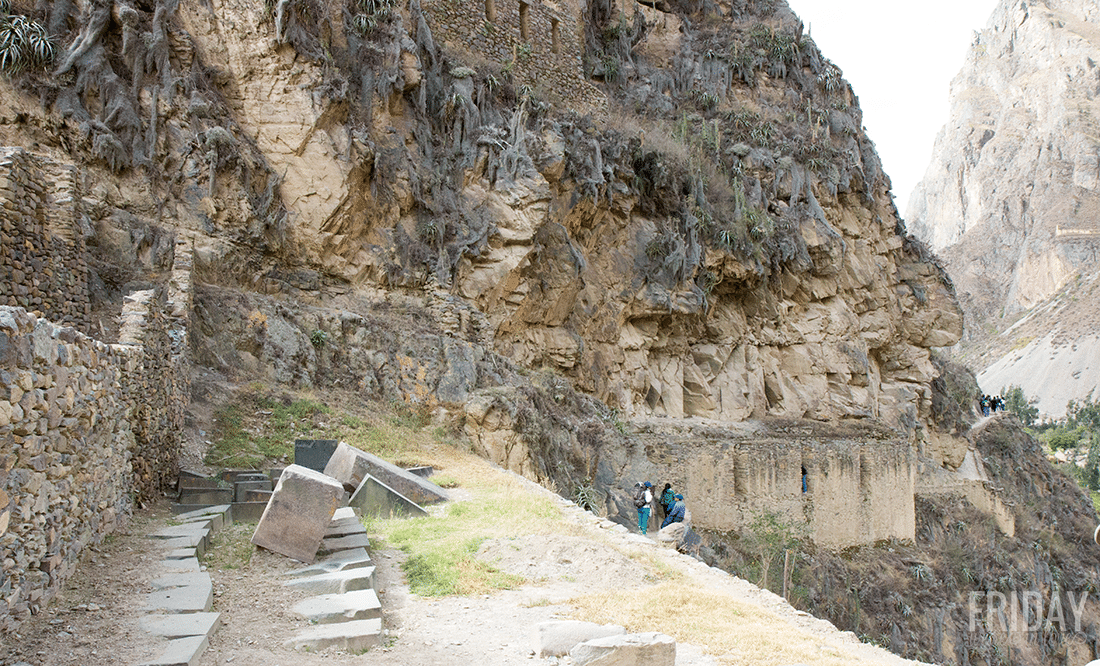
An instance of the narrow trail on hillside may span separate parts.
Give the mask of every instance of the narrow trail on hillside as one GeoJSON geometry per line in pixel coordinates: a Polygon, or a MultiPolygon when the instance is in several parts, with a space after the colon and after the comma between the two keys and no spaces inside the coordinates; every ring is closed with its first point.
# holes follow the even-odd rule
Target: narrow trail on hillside
{"type": "MultiPolygon", "coordinates": [[[[533,493],[547,494],[560,508],[573,532],[487,541],[478,556],[505,571],[522,575],[529,583],[517,589],[470,597],[425,598],[410,592],[401,567],[405,553],[384,547],[373,551],[386,633],[381,647],[370,650],[370,663],[385,666],[439,666],[468,663],[516,666],[523,664],[571,664],[569,658],[539,658],[534,630],[540,622],[579,618],[574,600],[599,591],[641,590],[643,594],[660,584],[643,565],[646,561],[703,594],[725,595],[753,610],[743,612],[737,649],[717,656],[707,654],[707,647],[678,642],[676,666],[777,666],[800,662],[830,665],[920,666],[918,662],[902,659],[793,607],[778,596],[585,511],[532,482],[516,477],[533,493]]],[[[0,649],[0,663],[60,666],[77,657],[90,666],[136,663],[158,647],[136,627],[134,605],[151,577],[155,558],[141,558],[150,534],[169,522],[165,506],[136,516],[129,531],[119,535],[82,563],[83,571],[52,605],[25,625],[19,635],[0,649]],[[127,580],[126,594],[112,597],[101,593],[102,582],[127,580]],[[94,612],[85,612],[92,598],[100,600],[94,612]]],[[[222,613],[222,622],[197,666],[313,666],[363,663],[364,656],[333,651],[319,653],[297,652],[283,646],[284,639],[309,625],[289,609],[306,594],[281,586],[282,574],[300,565],[286,558],[258,548],[241,568],[209,569],[214,584],[215,610],[222,613]]],[[[631,631],[650,631],[661,627],[626,627],[631,631]]]]}

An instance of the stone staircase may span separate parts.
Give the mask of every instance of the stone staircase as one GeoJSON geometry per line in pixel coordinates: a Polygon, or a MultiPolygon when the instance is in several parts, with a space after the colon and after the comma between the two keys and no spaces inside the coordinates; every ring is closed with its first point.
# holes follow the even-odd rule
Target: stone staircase
{"type": "Polygon", "coordinates": [[[369,542],[362,524],[351,508],[337,509],[322,541],[320,557],[314,564],[288,573],[285,585],[316,594],[294,605],[293,611],[315,624],[284,642],[288,647],[316,651],[332,648],[348,651],[362,651],[379,644],[382,630],[381,608],[375,585],[375,569],[368,552],[369,542]]]}
{"type": "MultiPolygon", "coordinates": [[[[287,573],[284,585],[313,594],[297,604],[292,610],[315,625],[285,641],[287,647],[317,651],[332,648],[348,651],[361,651],[378,644],[382,631],[380,602],[375,587],[375,568],[368,551],[369,540],[359,519],[350,507],[337,510],[327,528],[315,563],[287,573]]],[[[203,508],[174,516],[177,523],[147,536],[158,541],[163,559],[157,564],[160,575],[153,582],[154,590],[146,595],[140,625],[145,632],[166,642],[161,655],[139,666],[193,666],[201,658],[220,623],[221,613],[212,612],[213,587],[210,575],[202,570],[199,560],[210,546],[211,535],[232,521],[233,505],[226,504],[203,508]]]]}
{"type": "Polygon", "coordinates": [[[175,517],[178,524],[164,528],[147,536],[158,541],[163,558],[157,566],[161,575],[153,581],[154,590],[145,596],[143,607],[147,614],[141,618],[140,625],[147,634],[168,640],[160,656],[150,661],[143,662],[142,666],[193,666],[208,647],[210,637],[220,624],[220,613],[212,612],[213,588],[210,575],[202,570],[199,561],[209,547],[212,534],[230,521],[230,505],[222,505],[182,514],[175,517]]]}

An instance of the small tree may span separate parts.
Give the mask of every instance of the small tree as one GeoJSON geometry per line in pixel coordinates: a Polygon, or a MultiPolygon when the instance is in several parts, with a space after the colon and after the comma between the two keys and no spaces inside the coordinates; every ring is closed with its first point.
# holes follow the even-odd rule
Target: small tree
{"type": "Polygon", "coordinates": [[[794,546],[802,534],[800,528],[779,514],[769,510],[763,510],[756,515],[745,536],[758,561],[760,575],[758,585],[763,588],[767,587],[769,571],[772,564],[782,555],[785,550],[794,546]]]}
{"type": "Polygon", "coordinates": [[[1029,400],[1021,387],[1014,385],[1002,390],[1002,394],[1004,401],[1006,410],[1016,415],[1025,426],[1031,426],[1035,421],[1038,415],[1038,408],[1034,406],[1036,399],[1029,400]]]}

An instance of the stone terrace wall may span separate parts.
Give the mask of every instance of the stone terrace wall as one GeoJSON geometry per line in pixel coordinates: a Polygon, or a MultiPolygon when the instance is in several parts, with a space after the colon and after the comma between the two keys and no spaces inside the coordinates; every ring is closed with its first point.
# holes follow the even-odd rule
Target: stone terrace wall
{"type": "Polygon", "coordinates": [[[794,425],[788,436],[758,432],[747,438],[734,436],[666,437],[647,445],[649,463],[655,466],[654,478],[668,481],[685,492],[695,526],[722,532],[747,529],[762,511],[772,511],[791,523],[804,526],[814,543],[825,548],[838,549],[892,539],[911,540],[915,537],[915,513],[916,457],[909,442],[902,439],[880,439],[877,433],[834,435],[797,432],[800,428],[794,425]],[[802,493],[802,468],[807,471],[807,492],[802,493]]]}
{"type": "Polygon", "coordinates": [[[0,148],[0,251],[0,305],[18,306],[57,322],[89,333],[90,315],[84,238],[80,230],[80,197],[75,168],[48,160],[19,148],[0,148]]]}
{"type": "Polygon", "coordinates": [[[581,113],[606,114],[608,102],[605,95],[584,77],[581,56],[584,51],[580,23],[570,11],[560,11],[538,1],[526,2],[519,0],[476,0],[470,3],[459,0],[425,0],[422,5],[437,43],[470,50],[502,65],[513,63],[512,70],[518,85],[528,85],[537,92],[542,85],[581,113]]]}
{"type": "Polygon", "coordinates": [[[188,323],[192,304],[192,249],[190,241],[177,239],[172,273],[166,285],[130,295],[124,304],[118,345],[106,345],[75,330],[88,326],[88,300],[76,170],[18,149],[0,148],[0,311],[0,635],[15,628],[53,596],[77,566],[83,547],[107,536],[130,511],[133,500],[146,503],[168,487],[177,473],[185,407],[190,396],[188,323]]]}
{"type": "Polygon", "coordinates": [[[10,631],[53,596],[72,572],[85,545],[100,541],[130,509],[131,463],[134,440],[130,419],[132,397],[125,390],[122,377],[139,363],[135,348],[107,345],[34,316],[20,308],[0,307],[0,443],[0,546],[0,632],[10,631]]]}
{"type": "Polygon", "coordinates": [[[130,346],[138,351],[130,368],[121,378],[126,393],[131,397],[132,411],[129,415],[134,438],[132,462],[132,485],[138,502],[149,502],[172,484],[177,477],[186,398],[190,392],[185,365],[181,358],[173,353],[173,341],[169,331],[164,288],[157,290],[140,291],[127,296],[123,307],[119,346],[130,346]]]}

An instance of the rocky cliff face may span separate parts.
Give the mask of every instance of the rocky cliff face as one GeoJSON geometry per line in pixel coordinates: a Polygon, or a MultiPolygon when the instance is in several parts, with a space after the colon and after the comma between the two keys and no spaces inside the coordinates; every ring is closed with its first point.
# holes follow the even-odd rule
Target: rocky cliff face
{"type": "Polygon", "coordinates": [[[527,366],[550,368],[626,415],[742,419],[763,417],[876,418],[909,429],[928,412],[929,348],[953,344],[962,322],[949,282],[929,256],[905,236],[851,91],[782,4],[740,1],[721,8],[597,2],[514,16],[502,6],[480,23],[495,39],[472,31],[442,0],[408,4],[283,1],[267,7],[242,0],[209,3],[58,5],[45,10],[42,21],[66,27],[76,40],[57,78],[26,76],[19,83],[52,102],[43,110],[11,91],[5,103],[47,131],[13,133],[15,142],[34,141],[120,175],[93,179],[90,228],[119,229],[135,216],[193,237],[200,262],[246,285],[310,292],[327,283],[355,290],[447,290],[479,310],[493,348],[527,366]],[[114,47],[131,53],[130,60],[106,57],[114,47]]]}
{"type": "MultiPolygon", "coordinates": [[[[1075,276],[1095,272],[1100,229],[1095,222],[1100,211],[1100,143],[1097,130],[1100,47],[1100,8],[1092,1],[1069,0],[1053,2],[1001,2],[986,28],[976,35],[963,68],[951,85],[951,117],[937,138],[932,163],[909,203],[906,219],[914,233],[940,253],[954,281],[969,322],[964,346],[973,360],[994,349],[981,364],[990,364],[1020,342],[1015,336],[998,341],[992,339],[1031,309],[1066,287],[1075,276]]],[[[1059,336],[1071,339],[1088,332],[1084,317],[1063,324],[1059,336]]],[[[1040,397],[1046,390],[1021,370],[1006,383],[1029,384],[1040,397]]]]}

